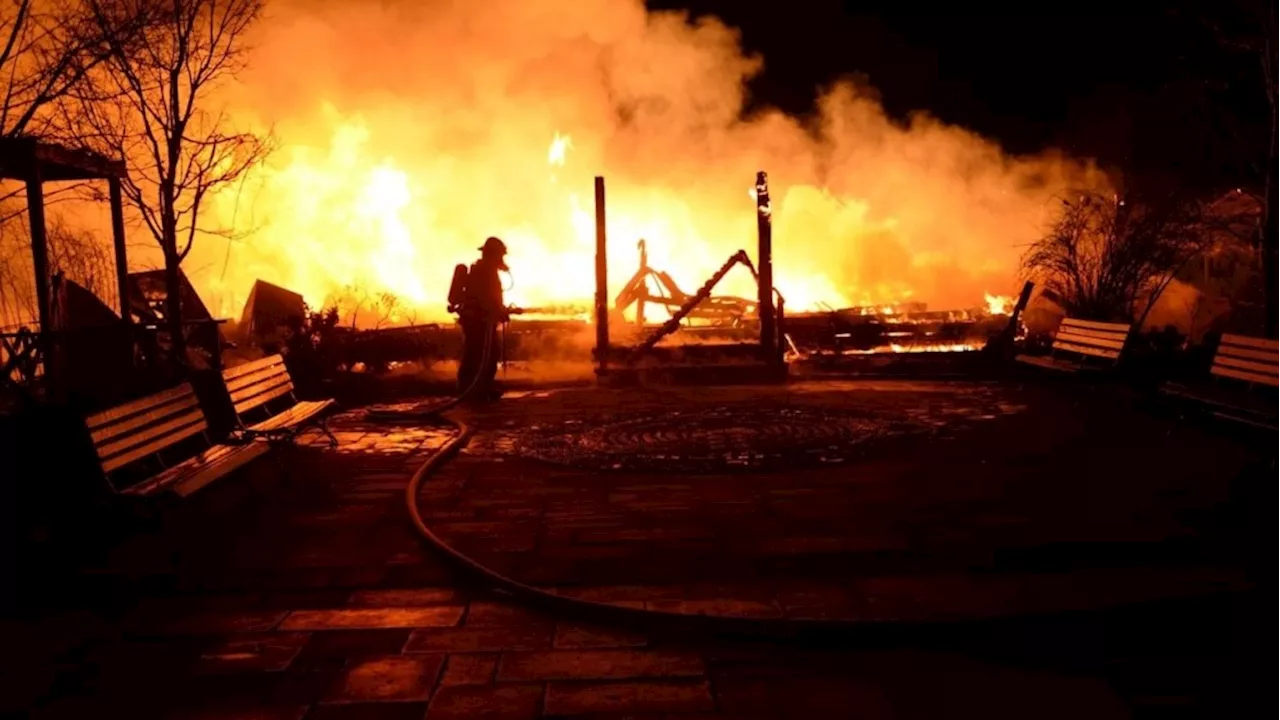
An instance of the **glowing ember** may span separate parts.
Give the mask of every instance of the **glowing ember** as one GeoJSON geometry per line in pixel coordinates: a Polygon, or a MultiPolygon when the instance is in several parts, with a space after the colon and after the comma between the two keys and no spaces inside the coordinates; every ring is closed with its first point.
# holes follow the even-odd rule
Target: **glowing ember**
{"type": "Polygon", "coordinates": [[[891,343],[886,345],[863,350],[851,349],[843,350],[841,354],[852,355],[862,355],[892,353],[930,353],[963,352],[980,350],[983,346],[977,343],[914,344],[907,345],[891,343]]]}

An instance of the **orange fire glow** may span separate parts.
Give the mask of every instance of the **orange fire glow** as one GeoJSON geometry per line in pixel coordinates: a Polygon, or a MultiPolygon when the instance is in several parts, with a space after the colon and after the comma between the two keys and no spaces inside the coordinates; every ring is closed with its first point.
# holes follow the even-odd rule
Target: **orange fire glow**
{"type": "Polygon", "coordinates": [[[987,312],[992,315],[1008,315],[1012,311],[1014,304],[1014,298],[1008,296],[992,295],[988,293],[984,293],[987,312]]]}
{"type": "MultiPolygon", "coordinates": [[[[231,113],[248,127],[273,127],[279,149],[266,165],[212,199],[214,219],[245,234],[229,248],[217,237],[196,244],[187,272],[215,313],[236,317],[255,278],[298,290],[314,306],[385,293],[395,296],[395,320],[443,320],[452,266],[473,261],[485,236],[505,239],[512,271],[508,302],[524,306],[586,306],[593,292],[594,218],[591,177],[606,176],[611,292],[616,292],[634,271],[636,241],[645,238],[651,267],[665,269],[682,288],[695,289],[738,248],[755,253],[755,201],[741,191],[761,168],[771,173],[776,283],[790,310],[923,301],[934,307],[970,307],[982,296],[990,313],[1007,313],[1012,300],[986,291],[1013,285],[1020,247],[1037,231],[1063,188],[1102,183],[1093,167],[1054,155],[1010,157],[986,139],[921,115],[904,122],[886,117],[872,90],[850,82],[835,84],[816,98],[817,120],[808,125],[774,110],[743,117],[746,81],[762,70],[762,60],[742,50],[737,32],[715,19],[646,11],[641,0],[500,0],[484,3],[423,4],[408,2],[274,0],[239,83],[225,94],[231,113]]],[[[752,276],[737,268],[716,292],[754,296],[752,276]]]]}

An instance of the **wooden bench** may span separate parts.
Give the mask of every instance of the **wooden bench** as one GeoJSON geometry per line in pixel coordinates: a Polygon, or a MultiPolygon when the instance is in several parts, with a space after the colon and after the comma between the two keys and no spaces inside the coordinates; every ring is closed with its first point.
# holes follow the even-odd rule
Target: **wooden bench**
{"type": "Polygon", "coordinates": [[[111,490],[121,495],[140,497],[169,492],[184,498],[263,454],[268,448],[258,443],[231,445],[209,443],[206,417],[190,384],[184,385],[89,416],[85,422],[101,468],[111,490]],[[172,458],[183,445],[203,446],[203,451],[176,462],[172,458]]]}
{"type": "Polygon", "coordinates": [[[1085,369],[1113,369],[1118,363],[1129,337],[1131,326],[1123,323],[1107,323],[1082,320],[1068,317],[1063,319],[1056,333],[1049,356],[1018,355],[1016,359],[1021,362],[1060,371],[1073,372],[1085,369]]]}
{"type": "Polygon", "coordinates": [[[1224,334],[1219,341],[1210,370],[1210,377],[1216,382],[1206,387],[1192,387],[1171,383],[1161,389],[1166,393],[1197,401],[1209,405],[1216,416],[1272,429],[1276,427],[1277,398],[1276,389],[1280,387],[1280,345],[1277,341],[1240,335],[1224,334]]]}
{"type": "Polygon", "coordinates": [[[236,430],[243,435],[262,438],[271,441],[291,441],[306,428],[314,426],[321,430],[329,439],[331,446],[337,446],[337,440],[327,426],[327,415],[336,405],[335,400],[299,401],[294,392],[294,385],[281,355],[277,354],[224,370],[222,376],[235,417],[236,430]]]}

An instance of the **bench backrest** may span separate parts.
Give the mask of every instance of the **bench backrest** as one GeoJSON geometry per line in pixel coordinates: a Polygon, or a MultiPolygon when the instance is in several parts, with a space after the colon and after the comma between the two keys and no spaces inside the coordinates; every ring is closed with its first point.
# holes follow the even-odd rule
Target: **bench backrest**
{"type": "Polygon", "coordinates": [[[1117,363],[1131,330],[1131,325],[1120,323],[1106,323],[1082,320],[1067,317],[1062,320],[1052,346],[1053,350],[1071,352],[1100,358],[1117,363]]]}
{"type": "Polygon", "coordinates": [[[1278,341],[1238,335],[1225,334],[1221,337],[1210,374],[1278,387],[1278,341]]]}
{"type": "Polygon", "coordinates": [[[237,417],[257,408],[277,398],[291,394],[294,388],[292,381],[281,355],[277,354],[252,362],[223,370],[222,375],[237,417]]]}
{"type": "Polygon", "coordinates": [[[107,474],[131,463],[156,454],[207,429],[207,421],[192,387],[189,383],[87,417],[86,423],[102,469],[107,474]]]}

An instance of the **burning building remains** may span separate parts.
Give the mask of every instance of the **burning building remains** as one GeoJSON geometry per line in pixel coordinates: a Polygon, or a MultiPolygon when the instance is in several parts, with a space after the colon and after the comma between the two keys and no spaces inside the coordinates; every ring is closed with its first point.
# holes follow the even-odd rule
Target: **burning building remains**
{"type": "MultiPolygon", "coordinates": [[[[1074,188],[1106,189],[1108,181],[1093,165],[1056,155],[1010,156],[988,139],[921,114],[892,118],[866,83],[847,79],[821,89],[806,117],[751,105],[748,86],[768,61],[744,49],[737,31],[715,18],[647,10],[641,0],[603,0],[588,6],[568,0],[508,0],[427,8],[411,2],[270,0],[272,22],[256,24],[234,81],[218,85],[202,109],[236,131],[273,136],[274,154],[202,199],[197,237],[182,262],[183,272],[213,318],[239,317],[260,281],[289,291],[290,316],[298,317],[296,295],[313,311],[337,307],[341,326],[354,332],[400,328],[396,336],[451,332],[446,297],[451,271],[485,236],[501,236],[511,248],[507,300],[532,311],[513,322],[513,348],[538,344],[533,338],[588,336],[580,343],[555,341],[555,347],[587,349],[593,312],[595,227],[588,187],[596,174],[610,180],[607,251],[620,271],[645,241],[639,272],[614,271],[606,286],[619,336],[665,322],[727,259],[756,241],[754,172],[771,172],[770,220],[774,234],[770,285],[785,301],[788,347],[846,353],[977,348],[1000,314],[985,312],[988,294],[999,304],[1016,288],[1020,251],[1046,223],[1062,193],[1074,188]]],[[[758,284],[747,268],[731,270],[663,343],[757,337],[758,284]]],[[[131,258],[136,268],[161,266],[159,250],[140,246],[131,258]]],[[[261,307],[245,319],[265,327],[261,307]]]]}
{"type": "MultiPolygon", "coordinates": [[[[1019,250],[1042,226],[1057,196],[1069,188],[1107,184],[1094,167],[1057,156],[1012,157],[977,135],[921,115],[903,120],[887,116],[869,87],[849,80],[822,90],[808,119],[772,110],[748,111],[748,83],[768,61],[743,50],[736,31],[713,18],[647,10],[639,0],[507,2],[427,8],[414,3],[274,1],[236,85],[223,93],[229,115],[247,129],[273,128],[278,149],[267,161],[208,200],[209,224],[240,231],[229,248],[215,236],[196,244],[184,266],[216,316],[235,317],[258,279],[297,291],[312,308],[336,305],[360,327],[448,322],[445,297],[452,268],[489,234],[504,238],[510,247],[510,302],[589,322],[593,287],[594,226],[589,187],[596,174],[610,178],[609,251],[617,265],[645,241],[646,266],[665,276],[648,290],[692,292],[737,250],[755,243],[750,178],[761,168],[771,171],[776,263],[773,280],[793,319],[840,308],[954,308],[982,307],[984,294],[1009,295],[1016,287],[1019,250]],[[394,296],[394,308],[375,312],[358,298],[394,296]]],[[[720,321],[751,314],[756,285],[750,273],[734,270],[694,315],[720,314],[720,321]]],[[[630,273],[615,272],[608,283],[610,299],[625,292],[630,273]]],[[[646,298],[645,320],[664,320],[666,303],[646,298]]],[[[840,310],[840,318],[860,316],[859,310],[840,310]]]]}

